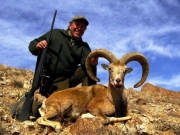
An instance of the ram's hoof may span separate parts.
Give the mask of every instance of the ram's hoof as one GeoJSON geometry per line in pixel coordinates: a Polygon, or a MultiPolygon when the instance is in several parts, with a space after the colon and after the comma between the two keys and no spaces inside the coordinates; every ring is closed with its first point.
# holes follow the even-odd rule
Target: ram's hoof
{"type": "Polygon", "coordinates": [[[55,129],[55,132],[59,134],[61,133],[61,130],[59,129],[55,129]]]}

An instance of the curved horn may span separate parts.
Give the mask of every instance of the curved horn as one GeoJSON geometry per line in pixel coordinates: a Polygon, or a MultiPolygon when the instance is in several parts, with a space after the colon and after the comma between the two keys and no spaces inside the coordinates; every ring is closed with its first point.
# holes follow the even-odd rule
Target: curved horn
{"type": "Polygon", "coordinates": [[[127,64],[132,61],[136,61],[140,63],[142,67],[142,76],[140,81],[134,85],[134,88],[140,87],[146,80],[149,73],[149,66],[148,62],[146,58],[143,54],[136,52],[130,52],[132,53],[125,54],[120,60],[122,63],[127,64]]]}
{"type": "Polygon", "coordinates": [[[100,79],[96,77],[93,73],[92,69],[91,58],[100,57],[106,58],[110,63],[114,62],[114,61],[118,60],[113,53],[105,49],[97,49],[93,51],[88,55],[87,59],[86,57],[85,67],[86,65],[86,70],[88,74],[94,81],[99,82],[100,80],[100,79]]]}

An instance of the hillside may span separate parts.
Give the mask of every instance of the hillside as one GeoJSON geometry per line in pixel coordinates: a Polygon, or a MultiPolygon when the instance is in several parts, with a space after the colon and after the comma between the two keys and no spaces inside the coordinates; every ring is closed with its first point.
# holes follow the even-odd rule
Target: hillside
{"type": "MultiPolygon", "coordinates": [[[[128,99],[128,109],[129,113],[132,117],[132,119],[124,123],[118,123],[106,125],[102,125],[99,119],[78,119],[75,123],[70,126],[66,127],[63,132],[60,133],[60,135],[115,135],[180,135],[180,107],[180,92],[174,92],[149,83],[145,83],[142,88],[141,91],[137,91],[132,88],[128,88],[126,91],[128,99]]],[[[11,118],[10,113],[9,113],[13,103],[19,100],[20,97],[27,91],[31,88],[30,82],[33,77],[33,72],[28,70],[22,69],[12,68],[4,65],[0,65],[0,135],[43,135],[47,132],[47,128],[43,127],[39,127],[33,120],[31,121],[19,122],[11,118]]],[[[56,135],[55,131],[50,131],[49,135],[56,135]]]]}

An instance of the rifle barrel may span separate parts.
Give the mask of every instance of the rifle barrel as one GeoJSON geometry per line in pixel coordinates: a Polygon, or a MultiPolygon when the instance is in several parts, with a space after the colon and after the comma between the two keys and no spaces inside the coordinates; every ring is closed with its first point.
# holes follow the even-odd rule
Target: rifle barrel
{"type": "MultiPolygon", "coordinates": [[[[44,67],[44,62],[46,57],[48,46],[46,48],[42,50],[37,57],[35,72],[33,80],[32,89],[31,87],[30,91],[25,94],[25,100],[21,109],[17,114],[16,117],[17,120],[21,121],[25,121],[25,120],[29,119],[34,98],[34,93],[38,88],[40,86],[40,82],[42,74],[42,71],[44,67]]],[[[48,43],[50,40],[54,24],[57,11],[56,9],[55,11],[51,27],[49,39],[48,43]]]]}

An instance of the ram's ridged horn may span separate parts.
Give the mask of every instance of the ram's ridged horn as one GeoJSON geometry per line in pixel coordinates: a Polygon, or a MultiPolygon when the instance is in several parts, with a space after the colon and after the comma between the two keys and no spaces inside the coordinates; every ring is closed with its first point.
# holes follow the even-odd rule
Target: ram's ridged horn
{"type": "Polygon", "coordinates": [[[106,59],[111,63],[117,60],[118,60],[113,53],[105,49],[97,49],[93,51],[88,55],[88,56],[85,63],[86,69],[88,74],[94,81],[98,82],[101,80],[95,76],[92,70],[91,58],[100,57],[102,57],[106,59]]]}
{"type": "Polygon", "coordinates": [[[134,88],[140,87],[146,80],[149,73],[149,66],[148,62],[146,58],[143,54],[136,52],[130,52],[132,53],[125,54],[120,60],[121,62],[127,65],[128,63],[132,61],[136,61],[139,62],[142,67],[142,76],[140,81],[134,85],[134,88]]]}

